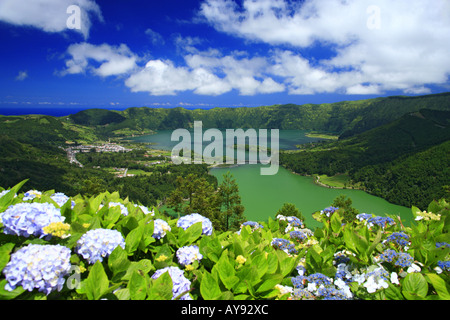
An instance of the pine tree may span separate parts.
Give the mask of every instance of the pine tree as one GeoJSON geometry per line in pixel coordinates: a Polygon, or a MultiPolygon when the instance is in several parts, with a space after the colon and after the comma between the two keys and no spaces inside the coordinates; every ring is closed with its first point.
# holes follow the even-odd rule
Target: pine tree
{"type": "Polygon", "coordinates": [[[232,174],[228,171],[227,173],[223,175],[224,178],[218,189],[219,200],[221,205],[221,216],[220,216],[224,230],[238,230],[241,224],[246,221],[244,214],[245,209],[241,202],[241,198],[239,194],[239,189],[235,179],[234,179],[232,174]]]}

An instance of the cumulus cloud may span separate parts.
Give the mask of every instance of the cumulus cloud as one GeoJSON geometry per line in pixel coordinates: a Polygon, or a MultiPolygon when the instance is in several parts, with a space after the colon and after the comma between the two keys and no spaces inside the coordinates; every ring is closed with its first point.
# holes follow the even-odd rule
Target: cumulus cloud
{"type": "Polygon", "coordinates": [[[84,42],[69,46],[66,53],[72,57],[66,61],[66,69],[61,72],[62,75],[84,73],[88,71],[98,76],[104,77],[111,76],[115,76],[129,73],[137,67],[136,63],[139,58],[124,44],[117,46],[111,46],[107,44],[95,45],[84,42]]]}
{"type": "Polygon", "coordinates": [[[212,50],[205,52],[199,52],[185,56],[186,66],[175,66],[173,62],[169,60],[150,60],[143,69],[138,72],[133,74],[126,80],[125,84],[134,92],[148,92],[152,95],[174,95],[178,92],[185,91],[192,91],[196,94],[217,96],[235,89],[242,95],[253,95],[259,93],[271,93],[284,91],[284,86],[276,82],[271,78],[263,75],[262,72],[266,66],[266,60],[262,58],[243,58],[239,59],[232,56],[218,56],[217,51],[212,50]]]}
{"type": "Polygon", "coordinates": [[[101,21],[103,20],[100,8],[93,0],[2,0],[0,3],[0,20],[12,24],[22,26],[29,26],[37,28],[47,32],[60,32],[68,30],[67,21],[71,17],[72,11],[67,12],[69,7],[74,5],[80,7],[80,20],[79,27],[72,30],[82,33],[85,38],[87,38],[92,24],[91,18],[95,17],[101,21]]]}
{"type": "Polygon", "coordinates": [[[206,0],[201,6],[200,15],[210,24],[218,30],[248,40],[266,43],[280,48],[272,58],[276,63],[270,67],[275,74],[285,77],[290,93],[297,94],[339,91],[350,94],[382,93],[387,90],[402,90],[407,93],[416,92],[427,93],[426,85],[447,83],[450,72],[450,40],[450,2],[446,0],[434,0],[432,6],[428,0],[393,0],[306,0],[302,2],[295,2],[279,0],[244,0],[241,6],[230,0],[206,0]],[[311,61],[298,54],[294,54],[292,50],[282,50],[283,46],[301,49],[313,49],[319,45],[330,49],[330,58],[317,61],[311,61]]]}

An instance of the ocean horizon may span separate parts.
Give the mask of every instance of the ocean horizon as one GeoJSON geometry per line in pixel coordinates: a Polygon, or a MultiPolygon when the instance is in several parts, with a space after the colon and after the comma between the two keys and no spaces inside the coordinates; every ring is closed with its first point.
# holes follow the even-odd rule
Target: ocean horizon
{"type": "MultiPolygon", "coordinates": [[[[57,117],[62,117],[72,115],[84,110],[93,109],[104,109],[109,110],[122,111],[133,107],[90,107],[82,106],[72,107],[74,106],[66,107],[44,107],[40,106],[32,107],[24,107],[20,106],[16,107],[7,106],[7,107],[0,106],[0,115],[7,116],[14,116],[35,114],[40,115],[47,115],[57,117]]],[[[157,108],[172,108],[181,107],[188,110],[203,109],[208,110],[216,107],[193,107],[179,106],[175,105],[176,106],[142,106],[140,107],[157,108]]]]}

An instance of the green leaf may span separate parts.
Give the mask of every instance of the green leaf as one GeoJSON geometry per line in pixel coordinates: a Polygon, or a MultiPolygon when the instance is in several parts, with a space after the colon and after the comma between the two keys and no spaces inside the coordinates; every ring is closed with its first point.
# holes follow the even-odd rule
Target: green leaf
{"type": "Polygon", "coordinates": [[[266,278],[256,291],[257,295],[258,294],[274,289],[275,285],[280,284],[283,278],[284,278],[283,275],[273,275],[266,277],[266,278]]]}
{"type": "Polygon", "coordinates": [[[6,266],[10,259],[10,254],[14,247],[15,246],[14,243],[6,243],[0,247],[0,271],[6,266]]]}
{"type": "Polygon", "coordinates": [[[353,251],[353,252],[357,253],[357,250],[355,242],[353,238],[353,236],[354,230],[348,226],[346,226],[343,234],[346,247],[353,251]]]}
{"type": "Polygon", "coordinates": [[[233,266],[229,261],[228,255],[228,251],[226,249],[222,254],[222,255],[218,262],[214,268],[217,268],[217,270],[219,274],[220,279],[227,289],[231,289],[239,282],[239,278],[235,275],[235,270],[233,266]]]}
{"type": "Polygon", "coordinates": [[[445,281],[439,276],[435,274],[428,273],[426,276],[428,280],[433,286],[436,291],[436,292],[441,299],[446,300],[450,300],[450,296],[448,287],[445,281]]]}
{"type": "Polygon", "coordinates": [[[88,204],[89,202],[89,211],[91,214],[95,214],[98,210],[100,205],[106,194],[107,193],[102,193],[98,195],[98,196],[90,198],[88,204]]]}
{"type": "Polygon", "coordinates": [[[85,287],[84,290],[89,300],[97,300],[101,298],[104,294],[108,292],[109,286],[109,281],[102,264],[100,261],[97,261],[91,269],[87,278],[84,282],[85,287]]]}
{"type": "Polygon", "coordinates": [[[126,237],[125,242],[125,250],[129,253],[127,254],[131,255],[136,251],[143,236],[144,231],[144,227],[141,226],[134,229],[130,231],[126,237]]]}
{"type": "Polygon", "coordinates": [[[7,208],[11,203],[13,200],[15,196],[23,185],[29,180],[27,179],[20,182],[10,189],[10,191],[0,198],[0,212],[2,212],[7,209],[7,208]]]}
{"type": "Polygon", "coordinates": [[[331,218],[331,226],[334,233],[338,233],[341,231],[342,227],[342,219],[338,213],[334,213],[331,218]]]}
{"type": "Polygon", "coordinates": [[[133,300],[145,300],[145,299],[147,295],[147,281],[145,275],[140,274],[138,271],[134,271],[129,281],[127,288],[129,289],[130,299],[133,300]]]}
{"type": "Polygon", "coordinates": [[[125,272],[127,270],[131,263],[128,259],[127,253],[126,252],[121,246],[117,246],[112,252],[109,257],[108,260],[108,266],[114,274],[117,274],[121,272],[125,272]]]}
{"type": "Polygon", "coordinates": [[[428,292],[428,285],[426,280],[422,274],[418,273],[409,273],[405,278],[402,284],[403,294],[409,299],[410,294],[414,297],[417,295],[420,298],[425,298],[428,292]],[[406,291],[407,295],[405,295],[406,291]]]}
{"type": "Polygon", "coordinates": [[[202,222],[197,222],[185,230],[180,229],[179,245],[180,247],[189,245],[196,241],[202,234],[202,222]]]}
{"type": "Polygon", "coordinates": [[[154,280],[152,279],[150,288],[148,292],[148,300],[170,300],[174,297],[173,296],[172,290],[173,284],[172,280],[168,271],[159,276],[158,279],[154,280]]]}
{"type": "Polygon", "coordinates": [[[393,285],[394,284],[389,284],[389,287],[384,290],[386,291],[384,291],[387,298],[387,299],[392,300],[404,300],[404,298],[399,288],[393,285]]]}
{"type": "Polygon", "coordinates": [[[25,289],[21,286],[16,287],[13,291],[9,291],[4,288],[7,283],[8,283],[6,279],[2,279],[4,280],[0,281],[0,300],[11,300],[16,298],[20,295],[25,292],[25,289]]]}
{"type": "Polygon", "coordinates": [[[200,292],[204,300],[216,300],[221,295],[221,291],[219,286],[216,280],[209,272],[205,271],[200,286],[200,292]]]}

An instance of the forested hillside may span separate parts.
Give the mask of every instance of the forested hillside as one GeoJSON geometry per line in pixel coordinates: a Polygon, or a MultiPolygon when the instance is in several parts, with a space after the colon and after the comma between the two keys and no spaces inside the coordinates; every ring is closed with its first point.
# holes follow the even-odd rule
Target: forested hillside
{"type": "Polygon", "coordinates": [[[189,110],[181,108],[168,109],[158,108],[131,108],[124,111],[104,111],[86,110],[70,116],[71,120],[77,124],[98,126],[97,130],[99,134],[105,135],[117,133],[126,128],[131,128],[138,131],[146,129],[159,130],[166,130],[192,127],[194,121],[202,121],[205,128],[242,128],[295,129],[333,132],[347,137],[388,123],[401,117],[407,113],[418,111],[425,108],[437,110],[450,110],[450,93],[414,97],[393,97],[341,102],[329,104],[314,104],[298,105],[292,104],[250,108],[217,108],[209,110],[189,110]]]}
{"type": "Polygon", "coordinates": [[[346,139],[321,145],[304,151],[284,153],[280,156],[282,165],[295,172],[302,174],[324,174],[331,176],[341,173],[347,173],[354,184],[361,184],[364,189],[393,203],[409,206],[413,203],[422,205],[445,195],[446,190],[443,186],[450,185],[450,122],[450,112],[424,109],[414,113],[408,114],[393,122],[346,139]]]}

